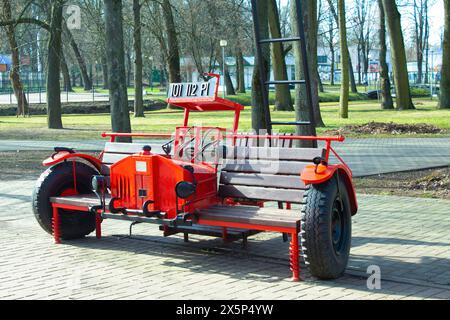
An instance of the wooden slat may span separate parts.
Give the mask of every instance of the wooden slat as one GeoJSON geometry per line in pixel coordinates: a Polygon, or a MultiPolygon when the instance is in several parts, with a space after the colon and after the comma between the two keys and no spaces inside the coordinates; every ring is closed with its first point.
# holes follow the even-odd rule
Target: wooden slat
{"type": "Polygon", "coordinates": [[[254,187],[234,185],[221,185],[219,189],[219,195],[223,197],[242,198],[258,200],[277,201],[296,203],[302,203],[303,193],[305,193],[301,190],[294,190],[284,189],[268,188],[254,187]]]}
{"type": "Polygon", "coordinates": [[[311,164],[306,162],[286,161],[279,161],[257,160],[239,160],[237,161],[229,160],[225,162],[222,171],[237,172],[257,173],[272,174],[285,174],[300,175],[305,166],[311,164]]]}
{"type": "MultiPolygon", "coordinates": [[[[60,204],[72,205],[77,206],[84,207],[88,207],[101,204],[97,196],[93,195],[76,195],[72,196],[54,197],[50,198],[50,202],[60,204]]],[[[111,196],[107,196],[106,203],[109,203],[110,197],[111,196]]]]}
{"type": "Polygon", "coordinates": [[[104,153],[103,155],[102,162],[105,164],[112,164],[117,162],[129,156],[131,154],[117,153],[104,153]]]}
{"type": "Polygon", "coordinates": [[[258,147],[227,146],[226,151],[226,155],[223,156],[229,159],[245,159],[278,160],[312,161],[315,157],[322,156],[323,149],[317,148],[298,148],[258,147]]]}
{"type": "Polygon", "coordinates": [[[271,187],[275,188],[296,189],[306,189],[304,182],[300,179],[299,175],[294,175],[290,176],[284,175],[274,175],[254,173],[250,173],[228,172],[222,171],[221,176],[220,183],[222,184],[243,185],[252,186],[271,187]]]}
{"type": "Polygon", "coordinates": [[[108,153],[118,153],[133,154],[137,153],[142,152],[144,146],[145,146],[150,144],[140,143],[116,143],[106,142],[104,151],[108,153]]]}
{"type": "Polygon", "coordinates": [[[298,228],[300,223],[292,221],[293,222],[287,221],[275,221],[270,219],[266,219],[257,217],[250,217],[244,216],[246,217],[221,216],[217,216],[213,214],[205,214],[201,216],[200,221],[203,219],[205,220],[220,221],[226,222],[243,223],[251,225],[269,226],[274,227],[298,228]]]}
{"type": "Polygon", "coordinates": [[[255,224],[256,225],[275,226],[297,228],[300,223],[300,216],[285,215],[277,214],[268,215],[261,210],[253,210],[245,212],[236,210],[236,208],[223,206],[224,207],[214,207],[199,211],[199,217],[200,221],[203,219],[207,220],[220,221],[255,224]]]}
{"type": "Polygon", "coordinates": [[[284,210],[278,209],[271,211],[264,208],[256,208],[256,210],[251,209],[247,209],[243,206],[220,206],[203,209],[209,213],[230,215],[233,216],[254,216],[263,217],[269,219],[284,221],[300,221],[301,217],[300,212],[289,210],[284,210]]]}

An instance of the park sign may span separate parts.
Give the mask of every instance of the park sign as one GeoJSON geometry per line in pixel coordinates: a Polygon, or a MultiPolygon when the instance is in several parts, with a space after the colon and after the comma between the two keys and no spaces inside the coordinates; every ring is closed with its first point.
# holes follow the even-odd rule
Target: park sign
{"type": "Polygon", "coordinates": [[[217,91],[218,77],[213,77],[207,81],[202,82],[180,83],[172,83],[169,88],[168,95],[169,100],[176,99],[187,99],[210,98],[215,98],[217,91]]]}

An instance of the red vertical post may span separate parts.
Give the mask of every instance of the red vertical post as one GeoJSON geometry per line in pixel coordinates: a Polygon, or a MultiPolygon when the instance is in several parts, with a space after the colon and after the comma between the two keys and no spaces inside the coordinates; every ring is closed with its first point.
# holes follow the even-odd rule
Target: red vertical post
{"type": "Polygon", "coordinates": [[[228,232],[226,227],[223,227],[222,229],[222,233],[223,241],[226,242],[227,242],[228,238],[228,232]]]}
{"type": "Polygon", "coordinates": [[[299,254],[299,248],[298,235],[297,233],[293,233],[291,234],[290,255],[291,269],[293,276],[292,280],[295,281],[299,281],[300,279],[299,275],[300,275],[299,254]]]}
{"type": "Polygon", "coordinates": [[[60,238],[60,228],[59,215],[58,208],[53,205],[52,204],[53,214],[53,231],[54,239],[56,244],[60,244],[61,243],[60,238]]]}
{"type": "Polygon", "coordinates": [[[101,239],[101,225],[102,221],[101,214],[96,212],[96,237],[97,239],[101,239]]]}
{"type": "Polygon", "coordinates": [[[239,128],[240,110],[236,108],[234,121],[233,128],[233,135],[232,146],[236,146],[237,136],[238,126],[239,128]]]}
{"type": "Polygon", "coordinates": [[[329,158],[331,147],[331,141],[327,140],[326,143],[326,150],[325,159],[328,163],[329,160],[329,158]]]}
{"type": "Polygon", "coordinates": [[[183,126],[186,127],[188,126],[189,114],[189,109],[186,108],[184,112],[184,119],[183,126]]]}

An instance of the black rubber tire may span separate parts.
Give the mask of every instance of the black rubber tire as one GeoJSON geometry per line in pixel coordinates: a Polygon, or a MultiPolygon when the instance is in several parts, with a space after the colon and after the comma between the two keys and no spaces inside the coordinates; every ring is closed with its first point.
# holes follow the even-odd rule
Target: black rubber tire
{"type": "Polygon", "coordinates": [[[306,260],[309,264],[309,268],[311,275],[321,279],[335,279],[341,276],[344,272],[348,263],[351,244],[351,213],[349,196],[343,179],[340,178],[339,187],[342,204],[342,210],[338,198],[338,185],[337,174],[332,179],[322,184],[310,186],[304,195],[304,205],[302,209],[302,244],[303,252],[306,256],[306,260]],[[339,216],[339,220],[335,218],[335,224],[338,224],[340,232],[333,233],[333,215],[339,216]],[[334,234],[337,238],[333,239],[334,234]],[[332,243],[335,239],[336,244],[332,243]]]}
{"type": "MultiPolygon", "coordinates": [[[[46,170],[37,181],[33,192],[32,201],[33,212],[38,222],[43,229],[50,234],[52,234],[52,228],[53,214],[51,204],[49,200],[51,197],[58,196],[74,184],[73,169],[73,163],[70,161],[60,163],[46,170]]],[[[89,212],[85,212],[60,210],[60,222],[61,238],[67,240],[81,238],[95,230],[95,215],[89,212]]],[[[91,194],[91,179],[93,175],[99,174],[95,169],[81,162],[76,162],[76,168],[77,190],[80,194],[91,194]]]]}

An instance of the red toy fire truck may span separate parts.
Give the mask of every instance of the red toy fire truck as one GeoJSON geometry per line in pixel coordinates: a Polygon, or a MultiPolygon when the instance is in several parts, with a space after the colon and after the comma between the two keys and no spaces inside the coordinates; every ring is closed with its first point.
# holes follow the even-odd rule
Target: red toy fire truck
{"type": "Polygon", "coordinates": [[[294,280],[298,280],[300,269],[299,259],[300,251],[309,264],[311,274],[323,279],[336,278],[344,272],[348,261],[351,242],[351,217],[358,211],[351,171],[331,146],[332,141],[344,141],[343,137],[312,137],[306,136],[238,134],[239,116],[244,107],[237,103],[218,97],[219,75],[209,74],[209,80],[199,83],[171,84],[168,103],[184,109],[184,123],[171,134],[104,133],[103,137],[110,137],[99,159],[72,149],[56,147],[54,154],[42,163],[49,168],[38,179],[33,196],[33,209],[37,220],[44,230],[53,235],[56,242],[84,237],[94,231],[100,239],[102,223],[108,219],[124,220],[134,223],[157,223],[165,236],[182,233],[187,241],[190,233],[222,237],[228,241],[241,239],[246,243],[247,237],[262,231],[283,233],[283,240],[291,239],[290,252],[291,268],[294,280]],[[209,112],[232,111],[235,115],[232,129],[192,126],[188,125],[191,112],[209,112]],[[119,143],[121,137],[147,139],[164,138],[170,141],[163,144],[160,152],[155,152],[148,143],[119,143]],[[297,148],[292,145],[297,140],[317,140],[324,144],[324,148],[297,148]],[[338,163],[330,164],[331,153],[338,163]],[[299,245],[299,233],[303,239],[299,245]]]}

